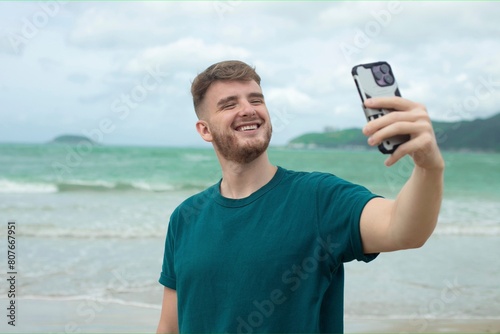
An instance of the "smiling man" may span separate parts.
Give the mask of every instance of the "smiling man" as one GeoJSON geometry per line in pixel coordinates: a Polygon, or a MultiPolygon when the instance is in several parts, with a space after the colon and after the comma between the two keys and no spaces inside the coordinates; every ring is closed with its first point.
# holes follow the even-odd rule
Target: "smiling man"
{"type": "Polygon", "coordinates": [[[269,161],[267,151],[272,131],[270,118],[260,84],[260,78],[253,68],[240,61],[224,61],[211,66],[194,79],[191,90],[198,119],[196,128],[203,140],[212,143],[222,169],[222,181],[185,200],[171,215],[166,239],[164,260],[159,281],[165,287],[158,333],[297,333],[343,333],[343,298],[344,278],[343,263],[354,260],[369,262],[379,253],[422,246],[434,230],[442,197],[444,163],[436,143],[430,120],[424,106],[401,98],[383,98],[367,100],[366,105],[372,108],[390,108],[398,111],[368,123],[363,132],[368,136],[371,145],[398,134],[409,134],[411,139],[399,147],[385,162],[390,166],[406,155],[411,155],[415,163],[414,171],[395,200],[383,199],[364,188],[327,173],[296,172],[275,166],[269,161]]]}

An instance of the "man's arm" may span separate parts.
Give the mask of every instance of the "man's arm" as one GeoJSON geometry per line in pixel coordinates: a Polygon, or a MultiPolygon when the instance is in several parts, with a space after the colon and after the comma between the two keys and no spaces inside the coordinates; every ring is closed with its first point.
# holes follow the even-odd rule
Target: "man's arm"
{"type": "Polygon", "coordinates": [[[161,314],[159,323],[156,334],[179,333],[178,324],[177,301],[177,295],[175,290],[165,287],[164,291],[161,314]]]}
{"type": "Polygon", "coordinates": [[[409,155],[413,158],[415,166],[412,174],[397,196],[395,200],[376,198],[369,201],[362,212],[360,226],[363,247],[365,254],[392,251],[402,249],[421,247],[431,235],[436,225],[442,199],[444,162],[437,145],[431,122],[424,106],[398,97],[368,99],[365,103],[367,107],[376,109],[381,108],[392,109],[401,112],[393,112],[368,123],[363,130],[364,134],[369,136],[369,145],[378,145],[384,138],[388,138],[398,134],[410,134],[411,139],[400,146],[384,163],[388,166],[392,165],[404,156],[409,155]]]}

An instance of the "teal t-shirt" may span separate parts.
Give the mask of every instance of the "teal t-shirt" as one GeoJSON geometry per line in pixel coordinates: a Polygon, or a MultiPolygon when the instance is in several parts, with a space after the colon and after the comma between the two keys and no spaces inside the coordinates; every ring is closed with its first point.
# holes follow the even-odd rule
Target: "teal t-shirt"
{"type": "Polygon", "coordinates": [[[344,263],[355,259],[367,262],[375,258],[377,254],[363,255],[359,224],[361,212],[368,201],[376,196],[365,188],[348,182],[331,174],[315,172],[296,172],[279,168],[270,182],[245,199],[227,199],[220,194],[220,182],[204,191],[187,199],[172,214],[168,228],[163,265],[159,283],[177,291],[179,328],[181,333],[343,333],[344,263]]]}

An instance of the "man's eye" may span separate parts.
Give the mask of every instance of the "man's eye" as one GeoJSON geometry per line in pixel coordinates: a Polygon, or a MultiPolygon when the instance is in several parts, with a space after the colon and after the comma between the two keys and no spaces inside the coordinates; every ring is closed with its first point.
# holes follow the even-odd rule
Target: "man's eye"
{"type": "Polygon", "coordinates": [[[255,105],[262,104],[263,102],[263,101],[259,99],[257,100],[252,100],[251,103],[255,105]]]}
{"type": "Polygon", "coordinates": [[[236,104],[235,103],[232,103],[224,105],[222,109],[230,109],[234,108],[236,104]]]}

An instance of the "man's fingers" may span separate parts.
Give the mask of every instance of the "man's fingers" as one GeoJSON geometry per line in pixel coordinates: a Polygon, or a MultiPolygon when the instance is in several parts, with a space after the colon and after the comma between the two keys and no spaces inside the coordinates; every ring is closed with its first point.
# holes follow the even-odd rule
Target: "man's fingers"
{"type": "MultiPolygon", "coordinates": [[[[362,131],[367,137],[372,135],[381,129],[390,125],[402,122],[417,122],[421,121],[430,122],[427,112],[423,109],[413,109],[415,110],[403,111],[399,111],[391,112],[383,116],[369,122],[365,126],[362,131]]],[[[402,132],[398,134],[407,134],[410,132],[402,132]]]]}
{"type": "Polygon", "coordinates": [[[385,160],[384,164],[389,167],[396,163],[398,161],[406,155],[408,150],[407,147],[411,144],[407,144],[410,142],[407,142],[402,144],[385,160]]]}
{"type": "Polygon", "coordinates": [[[390,109],[398,111],[403,111],[410,110],[416,108],[421,107],[425,110],[425,107],[415,102],[399,97],[394,96],[392,97],[376,97],[368,99],[364,102],[365,107],[375,109],[390,109]]]}
{"type": "Polygon", "coordinates": [[[369,145],[377,145],[386,139],[394,136],[401,135],[409,135],[413,136],[417,134],[422,133],[426,131],[427,125],[422,122],[413,122],[401,122],[393,123],[389,125],[384,127],[372,134],[369,138],[369,145]]]}

